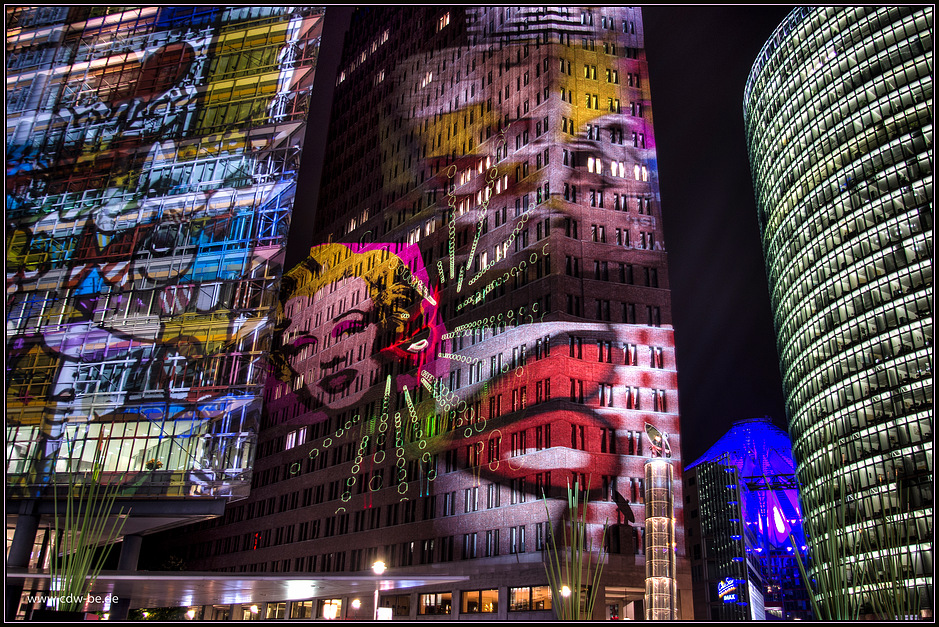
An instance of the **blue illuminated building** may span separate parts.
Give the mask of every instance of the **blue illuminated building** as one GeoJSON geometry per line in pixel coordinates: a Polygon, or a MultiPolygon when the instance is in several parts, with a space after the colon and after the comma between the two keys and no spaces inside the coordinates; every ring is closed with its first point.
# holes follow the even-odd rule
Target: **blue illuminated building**
{"type": "Polygon", "coordinates": [[[688,518],[688,553],[692,562],[695,619],[726,620],[797,619],[811,618],[806,592],[802,584],[794,551],[806,552],[802,518],[789,437],[766,418],[740,420],[701,457],[683,470],[688,518]]]}

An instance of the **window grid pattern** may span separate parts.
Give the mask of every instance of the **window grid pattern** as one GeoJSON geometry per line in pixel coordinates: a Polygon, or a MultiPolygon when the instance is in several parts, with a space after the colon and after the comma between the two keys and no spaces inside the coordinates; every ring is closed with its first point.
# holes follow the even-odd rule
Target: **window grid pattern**
{"type": "MultiPolygon", "coordinates": [[[[849,535],[889,523],[901,537],[901,576],[906,585],[920,590],[925,600],[932,597],[932,486],[932,195],[932,8],[928,7],[797,8],[778,29],[753,68],[744,98],[747,134],[789,416],[807,520],[823,520],[830,510],[845,507],[849,535]],[[826,474],[837,467],[838,480],[826,474]],[[839,485],[836,495],[825,486],[839,485]]],[[[866,549],[854,543],[849,548],[872,573],[879,569],[881,539],[866,549]]]]}
{"type": "Polygon", "coordinates": [[[246,7],[147,7],[9,8],[8,13],[9,88],[7,92],[8,200],[7,274],[11,297],[8,303],[7,472],[21,484],[48,484],[48,474],[89,470],[99,450],[104,471],[142,478],[141,494],[168,496],[232,496],[247,491],[255,448],[275,300],[293,200],[323,13],[322,8],[246,7]]]}

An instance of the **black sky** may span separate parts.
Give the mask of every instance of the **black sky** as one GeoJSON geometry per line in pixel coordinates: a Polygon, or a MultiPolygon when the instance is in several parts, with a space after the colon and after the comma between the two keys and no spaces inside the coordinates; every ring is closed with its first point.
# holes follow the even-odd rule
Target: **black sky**
{"type": "Polygon", "coordinates": [[[785,430],[784,402],[743,125],[743,91],[753,63],[765,42],[793,7],[779,6],[748,7],[744,6],[708,7],[643,7],[643,15],[666,244],[668,248],[678,368],[683,458],[686,466],[704,453],[736,420],[767,415],[785,430]]]}
{"type": "MultiPolygon", "coordinates": [[[[743,126],[742,99],[747,76],[759,50],[791,9],[787,6],[734,6],[644,6],[643,13],[666,244],[668,250],[678,365],[682,455],[686,465],[698,458],[738,419],[768,415],[785,430],[784,403],[743,126]]],[[[335,70],[352,8],[330,6],[327,13],[307,136],[304,160],[287,257],[287,269],[300,261],[308,249],[322,158],[320,148],[325,142],[335,70]]]]}

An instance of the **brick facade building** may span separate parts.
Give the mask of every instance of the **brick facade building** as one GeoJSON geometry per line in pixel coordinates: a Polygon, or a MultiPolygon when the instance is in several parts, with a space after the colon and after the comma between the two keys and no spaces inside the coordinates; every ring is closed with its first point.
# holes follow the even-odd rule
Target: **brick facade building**
{"type": "MultiPolygon", "coordinates": [[[[269,387],[251,495],[175,546],[192,569],[237,572],[365,572],[380,559],[397,575],[425,572],[471,575],[468,584],[403,594],[385,591],[380,602],[401,617],[550,618],[552,603],[543,564],[552,527],[566,516],[568,484],[590,485],[590,535],[609,551],[594,616],[642,618],[646,579],[644,542],[644,464],[651,455],[665,456],[679,470],[680,445],[676,366],[647,69],[639,8],[372,8],[355,11],[339,69],[311,256],[285,278],[282,293],[283,324],[269,387]],[[647,424],[670,437],[665,444],[647,438],[647,424]]],[[[685,560],[680,471],[672,482],[678,574],[678,618],[691,618],[690,571],[685,560]]],[[[299,604],[298,616],[325,611],[322,598],[316,608],[299,604]]],[[[336,599],[348,616],[351,599],[336,599]]]]}

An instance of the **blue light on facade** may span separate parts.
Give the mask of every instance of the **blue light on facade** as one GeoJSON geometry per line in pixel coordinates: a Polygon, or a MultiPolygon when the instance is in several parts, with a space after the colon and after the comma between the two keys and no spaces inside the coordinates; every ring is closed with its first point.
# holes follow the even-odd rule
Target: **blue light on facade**
{"type": "Polygon", "coordinates": [[[795,469],[788,436],[766,418],[739,421],[702,456],[685,469],[686,482],[691,476],[696,477],[702,530],[702,547],[696,552],[710,555],[715,562],[703,565],[702,581],[706,580],[709,586],[711,619],[732,620],[758,620],[773,615],[779,618],[810,618],[792,546],[802,547],[805,542],[795,469]],[[738,582],[735,590],[723,590],[730,579],[738,582]],[[733,494],[723,498],[727,490],[733,490],[733,494]]]}
{"type": "MultiPolygon", "coordinates": [[[[794,480],[795,468],[788,436],[766,419],[752,419],[738,422],[701,457],[688,466],[689,470],[701,464],[718,461],[726,466],[728,472],[736,473],[739,482],[748,488],[741,491],[741,507],[744,523],[762,538],[760,545],[769,544],[776,547],[788,546],[790,532],[794,534],[799,545],[805,544],[801,523],[801,510],[798,499],[798,491],[794,480]]],[[[737,488],[736,484],[730,484],[728,488],[737,488]]],[[[735,500],[727,504],[737,504],[735,500]]]]}

